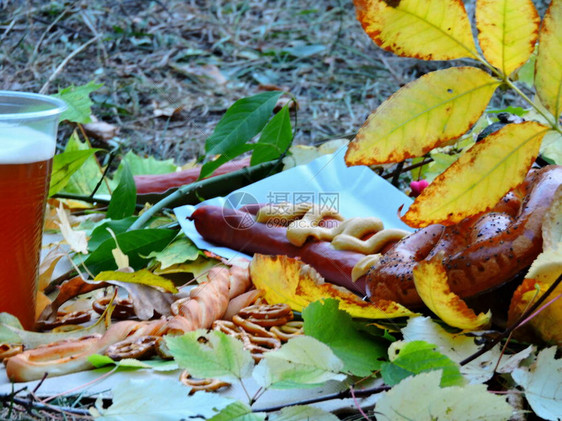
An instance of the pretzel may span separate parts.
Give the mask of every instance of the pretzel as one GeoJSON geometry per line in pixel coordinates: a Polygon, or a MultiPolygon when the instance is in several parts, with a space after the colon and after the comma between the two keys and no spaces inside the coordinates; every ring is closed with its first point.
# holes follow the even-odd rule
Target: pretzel
{"type": "Polygon", "coordinates": [[[49,330],[60,326],[73,325],[81,324],[87,322],[91,319],[91,315],[89,312],[81,311],[76,311],[70,312],[58,311],[55,320],[49,321],[48,320],[42,321],[38,321],[37,325],[40,330],[49,330]]]}
{"type": "Polygon", "coordinates": [[[4,343],[0,344],[0,362],[4,361],[3,360],[23,352],[23,348],[24,348],[22,344],[7,344],[4,343]]]}
{"type": "Polygon", "coordinates": [[[285,342],[297,336],[304,334],[304,322],[300,321],[292,321],[280,326],[274,326],[270,328],[270,332],[274,334],[277,338],[284,342],[285,342]]]}
{"type": "Polygon", "coordinates": [[[143,336],[133,341],[123,341],[113,345],[109,346],[105,353],[105,355],[116,361],[128,358],[142,359],[146,359],[156,354],[158,337],[156,336],[146,335],[148,336],[143,336]]]}
{"type": "Polygon", "coordinates": [[[213,323],[212,328],[214,330],[221,331],[227,335],[232,336],[238,339],[242,339],[246,332],[242,327],[235,324],[234,322],[226,320],[218,320],[213,323]]]}
{"type": "Polygon", "coordinates": [[[286,304],[276,304],[272,305],[255,305],[244,308],[238,314],[238,316],[262,327],[268,327],[282,325],[293,319],[293,314],[291,308],[286,304]]]}
{"type": "Polygon", "coordinates": [[[244,348],[250,352],[255,362],[259,362],[263,357],[263,353],[276,350],[281,347],[281,342],[278,338],[274,336],[270,337],[264,337],[253,335],[249,333],[243,337],[244,348]]]}
{"type": "Polygon", "coordinates": [[[249,319],[244,319],[238,315],[232,317],[232,322],[236,325],[240,327],[249,334],[261,337],[265,337],[274,338],[275,336],[263,327],[255,323],[248,320],[249,319]]]}
{"type": "MultiPolygon", "coordinates": [[[[131,299],[127,297],[128,298],[115,298],[113,301],[114,308],[111,317],[116,319],[123,320],[130,319],[135,317],[135,313],[133,303],[131,299]]],[[[113,298],[110,296],[105,296],[96,300],[92,303],[92,307],[95,312],[102,315],[113,298]]]]}
{"type": "Polygon", "coordinates": [[[187,370],[183,370],[180,375],[179,380],[185,385],[191,388],[189,394],[191,395],[198,391],[204,391],[209,392],[216,391],[221,388],[231,386],[231,384],[227,382],[217,379],[208,378],[202,379],[195,379],[189,374],[187,370]]]}

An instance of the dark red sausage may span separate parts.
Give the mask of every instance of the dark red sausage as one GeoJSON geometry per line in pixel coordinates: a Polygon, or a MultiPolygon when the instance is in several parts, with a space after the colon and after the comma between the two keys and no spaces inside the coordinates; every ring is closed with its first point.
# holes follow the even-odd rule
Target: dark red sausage
{"type": "Polygon", "coordinates": [[[301,247],[294,246],[286,239],[286,227],[274,227],[255,222],[252,214],[232,209],[226,209],[214,206],[200,206],[191,216],[197,230],[205,239],[218,245],[225,246],[251,255],[257,253],[275,255],[286,255],[290,257],[297,257],[314,268],[329,282],[342,286],[361,295],[365,295],[366,291],[364,277],[354,283],[351,280],[351,273],[354,266],[364,255],[359,253],[334,249],[329,242],[308,241],[301,247]]]}

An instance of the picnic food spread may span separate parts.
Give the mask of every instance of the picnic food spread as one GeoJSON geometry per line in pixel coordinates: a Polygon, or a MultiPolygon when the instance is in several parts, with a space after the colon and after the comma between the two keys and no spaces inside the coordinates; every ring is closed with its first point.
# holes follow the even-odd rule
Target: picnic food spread
{"type": "MultiPolygon", "coordinates": [[[[199,207],[191,217],[200,233],[208,240],[248,253],[262,253],[297,257],[314,268],[327,280],[357,293],[390,300],[413,307],[421,305],[412,280],[412,270],[418,261],[435,258],[441,258],[451,279],[451,288],[461,296],[466,297],[495,287],[507,281],[531,263],[542,249],[541,225],[543,217],[551,202],[556,189],[562,182],[562,166],[549,166],[539,170],[532,170],[522,185],[509,193],[488,213],[466,219],[453,226],[432,225],[411,234],[398,230],[386,230],[377,218],[354,218],[346,220],[331,209],[321,209],[313,204],[252,206],[237,210],[206,206],[199,207]]],[[[113,320],[126,319],[112,323],[104,333],[88,334],[80,338],[57,341],[30,349],[6,344],[1,344],[0,351],[9,379],[16,382],[40,379],[47,373],[54,376],[93,368],[87,357],[95,353],[108,355],[115,360],[126,358],[148,358],[157,354],[164,358],[170,357],[162,337],[166,335],[178,335],[198,329],[217,329],[240,340],[258,362],[263,353],[280,347],[282,343],[303,332],[301,321],[294,321],[291,308],[287,304],[261,302],[262,291],[253,288],[246,260],[231,265],[212,268],[206,275],[206,280],[188,292],[181,292],[175,295],[167,315],[155,315],[153,320],[129,320],[135,317],[129,300],[115,296],[98,298],[91,303],[95,312],[102,315],[108,306],[115,306],[113,320]]],[[[189,373],[183,372],[181,382],[192,385],[193,389],[218,390],[226,384],[191,378],[189,373]]],[[[50,320],[43,320],[43,329],[86,320],[58,311],[50,320]]],[[[105,286],[99,283],[84,287],[85,293],[105,286]]]]}

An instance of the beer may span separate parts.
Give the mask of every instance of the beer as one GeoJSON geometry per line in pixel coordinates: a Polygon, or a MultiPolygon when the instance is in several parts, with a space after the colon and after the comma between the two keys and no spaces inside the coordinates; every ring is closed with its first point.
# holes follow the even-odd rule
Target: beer
{"type": "Polygon", "coordinates": [[[35,319],[35,300],[45,203],[48,190],[53,156],[55,148],[55,141],[54,137],[24,126],[3,126],[0,121],[0,312],[7,312],[18,317],[25,329],[32,329],[35,319]]]}

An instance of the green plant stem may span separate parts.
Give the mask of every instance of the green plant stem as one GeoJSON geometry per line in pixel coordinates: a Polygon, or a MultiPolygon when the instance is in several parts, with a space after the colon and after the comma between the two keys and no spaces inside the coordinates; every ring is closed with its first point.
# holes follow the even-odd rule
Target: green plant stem
{"type": "Polygon", "coordinates": [[[478,61],[491,71],[493,74],[499,78],[522,98],[532,107],[534,108],[536,112],[546,119],[552,128],[562,134],[562,130],[560,127],[550,114],[544,113],[525,93],[520,90],[508,76],[503,73],[487,62],[487,60],[479,54],[476,57],[478,61]]]}
{"type": "Polygon", "coordinates": [[[282,161],[278,160],[263,163],[250,167],[246,167],[239,170],[214,177],[197,181],[180,187],[177,190],[156,203],[139,217],[130,227],[128,231],[140,229],[158,212],[180,198],[196,191],[196,190],[211,186],[219,185],[223,185],[235,178],[240,177],[244,177],[251,180],[254,179],[263,172],[267,172],[268,175],[277,171],[282,161]]]}

